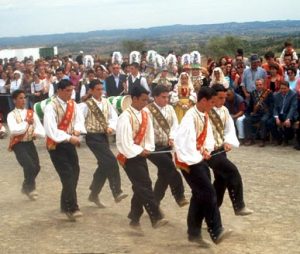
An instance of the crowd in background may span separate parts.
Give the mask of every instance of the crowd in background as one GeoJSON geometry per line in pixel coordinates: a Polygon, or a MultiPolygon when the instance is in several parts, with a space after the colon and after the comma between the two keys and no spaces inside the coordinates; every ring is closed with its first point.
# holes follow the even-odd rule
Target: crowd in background
{"type": "Polygon", "coordinates": [[[280,56],[276,57],[274,53],[270,51],[265,53],[263,58],[254,53],[248,58],[244,56],[242,49],[237,49],[235,56],[225,56],[218,60],[210,58],[204,64],[198,51],[177,56],[175,52],[171,51],[164,56],[152,50],[140,52],[132,51],[128,57],[122,56],[121,52],[115,52],[107,59],[85,55],[81,51],[77,57],[67,56],[63,57],[57,56],[34,60],[30,56],[23,59],[0,59],[0,107],[1,121],[5,120],[7,113],[14,108],[10,94],[19,88],[25,91],[27,98],[27,107],[32,109],[34,104],[51,97],[57,92],[56,84],[62,79],[68,79],[74,84],[74,92],[72,98],[78,103],[86,100],[89,96],[89,83],[96,78],[103,84],[106,97],[117,96],[124,96],[130,94],[130,86],[137,82],[151,92],[158,83],[167,86],[170,92],[170,103],[174,106],[179,122],[185,113],[197,101],[197,93],[201,86],[212,86],[216,84],[221,84],[228,89],[226,104],[235,122],[239,139],[243,145],[252,145],[259,140],[259,146],[264,147],[268,141],[272,141],[275,145],[288,145],[291,140],[295,143],[295,149],[300,150],[299,117],[300,106],[300,74],[298,57],[291,43],[286,42],[280,56]]]}

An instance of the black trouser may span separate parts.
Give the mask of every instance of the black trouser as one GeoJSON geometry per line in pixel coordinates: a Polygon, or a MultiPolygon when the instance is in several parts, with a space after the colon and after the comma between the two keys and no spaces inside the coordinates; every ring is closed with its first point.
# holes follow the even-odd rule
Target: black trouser
{"type": "Polygon", "coordinates": [[[212,168],[214,175],[215,180],[213,184],[215,188],[217,197],[217,203],[219,208],[222,204],[223,200],[226,189],[228,189],[229,196],[231,200],[234,210],[238,211],[244,207],[245,207],[243,196],[243,186],[242,179],[237,167],[228,159],[225,152],[220,154],[215,155],[208,161],[208,165],[212,168]]]}
{"type": "Polygon", "coordinates": [[[211,183],[210,174],[208,166],[206,162],[200,162],[200,163],[189,166],[190,172],[182,171],[184,177],[191,188],[192,192],[192,196],[190,202],[187,220],[188,230],[188,235],[192,237],[197,237],[201,235],[201,230],[203,219],[206,221],[211,238],[214,239],[219,235],[222,229],[222,224],[219,209],[217,205],[217,201],[215,189],[211,183]]]}
{"type": "Polygon", "coordinates": [[[270,121],[272,121],[272,118],[270,118],[269,114],[260,115],[256,114],[254,115],[247,115],[244,120],[245,136],[249,139],[255,139],[256,137],[257,130],[259,130],[260,137],[262,140],[266,140],[268,128],[266,128],[270,125],[270,121]],[[260,124],[259,125],[258,127],[253,126],[256,124],[260,124]]]}
{"type": "MultiPolygon", "coordinates": [[[[272,136],[277,140],[280,141],[284,140],[286,143],[289,140],[293,139],[294,135],[294,131],[293,127],[294,121],[290,119],[291,123],[291,127],[287,128],[288,127],[279,127],[276,125],[276,121],[273,117],[273,120],[270,126],[272,136]]],[[[279,117],[280,122],[283,123],[286,119],[286,115],[284,115],[280,114],[279,117]]]]}
{"type": "Polygon", "coordinates": [[[78,157],[77,152],[75,146],[70,143],[58,143],[55,150],[50,150],[49,152],[51,160],[60,178],[62,184],[61,201],[61,212],[73,212],[79,209],[77,202],[77,195],[76,191],[80,170],[78,157]]]}
{"type": "Polygon", "coordinates": [[[35,190],[35,179],[40,171],[40,167],[38,154],[35,146],[32,140],[27,142],[20,142],[13,146],[13,150],[15,154],[16,158],[19,163],[23,168],[24,176],[24,180],[22,188],[22,192],[27,193],[29,193],[35,190]]]}
{"type": "Polygon", "coordinates": [[[143,208],[144,206],[151,220],[152,224],[158,220],[162,218],[162,216],[159,210],[159,207],[155,199],[154,194],[152,188],[152,183],[149,175],[147,163],[146,158],[139,156],[135,157],[127,160],[124,168],[132,184],[133,194],[131,201],[131,210],[128,216],[128,218],[135,222],[138,222],[143,213],[143,208]]]}
{"type": "Polygon", "coordinates": [[[98,166],[94,174],[92,183],[91,184],[90,189],[93,195],[98,195],[101,191],[101,190],[105,183],[106,179],[108,179],[111,190],[114,197],[117,197],[121,192],[122,194],[120,176],[118,163],[114,155],[110,149],[107,135],[99,133],[88,133],[86,136],[86,143],[95,156],[98,162],[98,166]]]}
{"type": "MultiPolygon", "coordinates": [[[[180,174],[175,167],[171,153],[163,153],[161,154],[153,154],[149,155],[148,159],[158,168],[157,180],[154,187],[154,194],[157,202],[159,203],[164,197],[169,184],[170,186],[171,192],[177,202],[184,197],[184,191],[183,182],[180,174]]],[[[162,151],[165,150],[170,150],[170,147],[166,147],[164,148],[160,147],[156,147],[156,150],[162,151]]]]}

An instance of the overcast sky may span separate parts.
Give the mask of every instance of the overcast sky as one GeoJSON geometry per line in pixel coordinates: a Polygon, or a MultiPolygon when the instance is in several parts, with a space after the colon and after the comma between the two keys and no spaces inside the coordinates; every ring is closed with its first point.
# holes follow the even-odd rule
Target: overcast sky
{"type": "Polygon", "coordinates": [[[106,29],[146,28],[148,27],[178,24],[209,24],[231,22],[265,21],[274,20],[300,20],[300,0],[287,0],[283,1],[275,0],[204,0],[151,0],[147,1],[139,0],[0,0],[0,37],[47,34],[73,32],[83,32],[106,29]]]}

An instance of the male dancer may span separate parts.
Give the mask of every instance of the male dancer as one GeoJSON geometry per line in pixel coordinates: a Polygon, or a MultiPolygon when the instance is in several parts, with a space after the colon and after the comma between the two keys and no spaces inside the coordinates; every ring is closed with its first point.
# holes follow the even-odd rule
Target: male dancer
{"type": "Polygon", "coordinates": [[[184,177],[192,190],[192,195],[189,208],[187,221],[188,227],[188,240],[199,244],[203,247],[209,247],[209,245],[201,236],[201,230],[203,219],[206,221],[209,233],[211,238],[215,244],[219,243],[230,234],[230,230],[225,230],[222,225],[220,213],[217,204],[216,192],[211,182],[209,170],[206,160],[211,158],[210,151],[214,150],[214,141],[211,124],[210,126],[207,112],[210,111],[214,104],[215,91],[208,87],[202,87],[199,91],[196,105],[187,111],[177,131],[174,141],[176,153],[175,160],[177,165],[182,171],[184,177]]]}
{"type": "Polygon", "coordinates": [[[108,139],[108,135],[112,134],[114,130],[115,132],[118,117],[116,112],[106,99],[102,98],[103,90],[103,86],[100,80],[92,80],[89,85],[90,92],[92,97],[80,105],[85,119],[85,126],[87,131],[86,140],[87,145],[96,157],[98,162],[98,166],[94,174],[93,180],[90,188],[91,192],[88,199],[96,204],[100,209],[105,207],[100,201],[98,196],[107,178],[116,203],[118,203],[129,195],[122,193],[118,162],[110,149],[108,139]]]}
{"type": "MultiPolygon", "coordinates": [[[[169,99],[169,88],[163,85],[157,85],[152,92],[152,96],[154,97],[154,102],[149,104],[146,109],[149,113],[153,123],[155,139],[155,152],[161,152],[171,150],[173,146],[174,134],[178,126],[178,119],[172,106],[168,105],[169,99]]],[[[174,164],[171,152],[165,152],[167,153],[150,154],[148,158],[151,162],[157,166],[158,170],[158,175],[154,190],[154,194],[157,202],[160,203],[164,196],[168,185],[170,185],[171,191],[178,205],[182,207],[189,203],[184,196],[184,189],[182,179],[174,164]]]]}
{"type": "Polygon", "coordinates": [[[145,208],[150,218],[153,228],[157,228],[165,225],[168,221],[164,219],[159,209],[159,207],[155,199],[149,174],[146,158],[154,148],[154,133],[151,120],[148,115],[143,109],[147,105],[149,98],[149,92],[142,86],[133,86],[131,92],[132,102],[131,106],[124,111],[120,116],[118,120],[116,132],[116,144],[119,151],[117,158],[120,163],[124,168],[132,184],[133,194],[131,202],[131,210],[128,217],[131,220],[129,225],[135,229],[140,229],[140,225],[139,221],[143,211],[143,207],[145,208]]]}
{"type": "Polygon", "coordinates": [[[215,107],[213,107],[209,113],[210,122],[212,126],[215,143],[214,151],[210,154],[214,155],[208,160],[208,164],[213,170],[215,179],[213,184],[215,188],[217,197],[217,201],[219,208],[222,204],[226,189],[228,189],[229,196],[231,200],[235,214],[242,216],[248,215],[254,212],[245,206],[243,195],[243,186],[242,179],[237,167],[227,158],[226,153],[232,149],[232,147],[238,147],[239,143],[237,138],[233,120],[230,115],[228,110],[224,105],[226,100],[227,90],[223,85],[216,85],[212,88],[216,91],[215,103],[215,107]]]}
{"type": "Polygon", "coordinates": [[[15,109],[11,111],[8,115],[7,119],[8,127],[10,131],[11,139],[10,137],[9,151],[13,150],[17,159],[19,163],[23,168],[24,176],[24,180],[22,188],[22,193],[28,196],[29,200],[36,200],[38,196],[36,189],[36,185],[35,180],[40,170],[39,157],[35,146],[33,141],[36,136],[45,137],[45,132],[43,127],[36,113],[29,109],[25,109],[26,102],[26,98],[24,90],[15,90],[12,95],[12,98],[15,105],[15,109]]]}
{"type": "Polygon", "coordinates": [[[72,221],[76,220],[76,217],[83,216],[78,207],[76,189],[80,170],[78,157],[76,147],[80,145],[80,141],[79,137],[80,133],[86,133],[82,114],[75,101],[70,99],[74,88],[71,81],[62,79],[57,85],[58,88],[56,97],[45,107],[44,121],[44,125],[47,138],[47,148],[49,152],[51,160],[60,178],[62,184],[61,203],[61,211],[72,221]]]}

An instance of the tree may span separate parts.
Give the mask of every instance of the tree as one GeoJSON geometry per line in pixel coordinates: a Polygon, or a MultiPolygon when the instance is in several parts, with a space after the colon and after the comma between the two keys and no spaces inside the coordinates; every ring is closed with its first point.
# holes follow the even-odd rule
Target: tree
{"type": "Polygon", "coordinates": [[[237,49],[239,48],[243,48],[244,46],[244,41],[237,37],[231,36],[228,36],[224,37],[212,37],[207,43],[205,47],[205,52],[206,56],[212,57],[216,59],[218,59],[222,57],[223,56],[230,56],[235,55],[237,49]]]}
{"type": "Polygon", "coordinates": [[[124,52],[124,53],[128,53],[128,54],[133,51],[137,51],[141,52],[141,51],[145,50],[146,46],[145,48],[145,41],[137,40],[124,40],[123,42],[122,40],[122,45],[124,52]]]}

